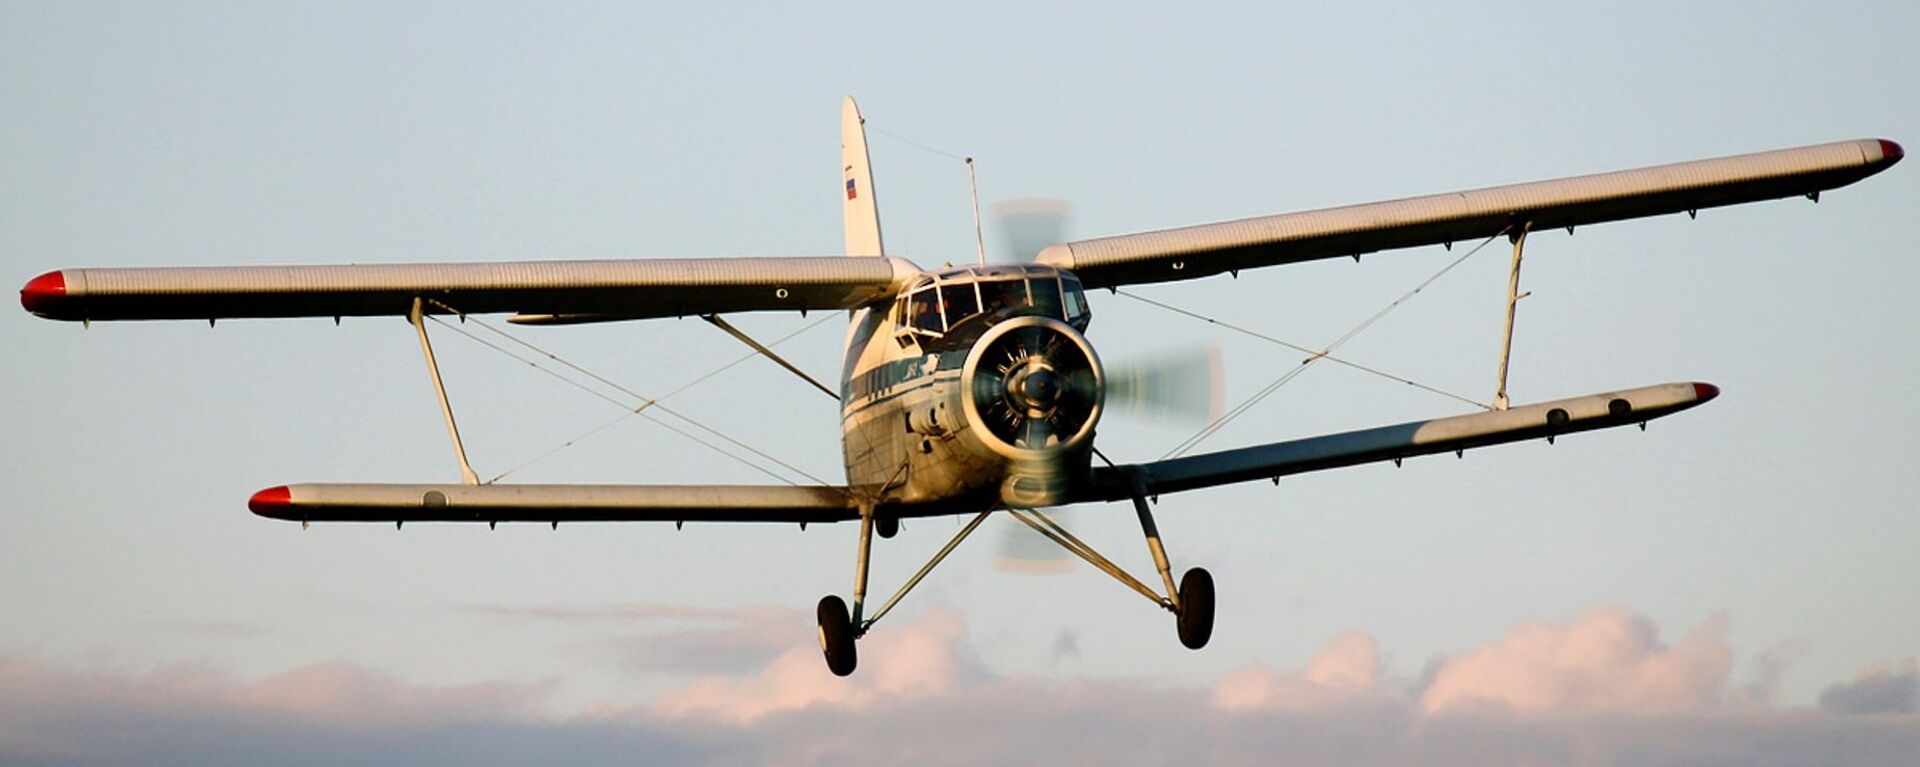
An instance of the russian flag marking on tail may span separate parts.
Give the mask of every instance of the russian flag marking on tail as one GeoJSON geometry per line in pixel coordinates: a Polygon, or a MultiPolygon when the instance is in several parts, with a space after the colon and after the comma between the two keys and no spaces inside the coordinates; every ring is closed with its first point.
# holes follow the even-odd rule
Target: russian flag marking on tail
{"type": "Polygon", "coordinates": [[[846,199],[851,200],[857,199],[857,184],[855,179],[850,178],[846,180],[845,188],[846,192],[846,199]]]}

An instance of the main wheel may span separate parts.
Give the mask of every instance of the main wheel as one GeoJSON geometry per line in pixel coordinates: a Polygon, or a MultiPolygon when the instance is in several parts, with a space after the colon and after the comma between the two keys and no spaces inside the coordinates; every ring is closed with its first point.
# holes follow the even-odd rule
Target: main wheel
{"type": "Polygon", "coordinates": [[[846,605],[839,596],[829,595],[820,600],[817,607],[818,639],[829,669],[836,675],[844,677],[852,674],[857,665],[857,657],[854,632],[846,605]]]}
{"type": "Polygon", "coordinates": [[[1203,648],[1209,641],[1213,628],[1215,600],[1214,584],[1210,573],[1202,568],[1194,568],[1187,571],[1182,578],[1179,589],[1180,609],[1177,619],[1178,636],[1183,645],[1190,649],[1197,650],[1203,648]]]}
{"type": "Polygon", "coordinates": [[[881,538],[890,539],[897,535],[901,527],[901,523],[898,517],[876,515],[874,522],[874,530],[881,538]]]}

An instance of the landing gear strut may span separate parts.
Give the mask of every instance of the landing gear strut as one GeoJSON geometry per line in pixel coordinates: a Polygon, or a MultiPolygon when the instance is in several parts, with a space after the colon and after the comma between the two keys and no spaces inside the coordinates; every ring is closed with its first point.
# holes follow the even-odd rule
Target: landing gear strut
{"type": "Polygon", "coordinates": [[[886,538],[899,529],[899,518],[877,517],[872,506],[861,508],[861,522],[853,599],[851,611],[839,596],[829,595],[820,600],[817,610],[819,642],[829,668],[837,676],[849,676],[857,667],[856,641],[920,582],[987,518],[992,510],[980,512],[869,618],[863,617],[872,538],[876,531],[886,538]]]}
{"type": "MultiPolygon", "coordinates": [[[[1213,577],[1203,568],[1188,569],[1177,587],[1143,488],[1137,488],[1132,498],[1150,551],[1167,593],[1164,597],[1137,580],[1039,510],[1011,508],[1007,513],[1175,615],[1178,638],[1184,646],[1198,651],[1209,642],[1213,629],[1215,598],[1213,577]]],[[[818,639],[828,667],[836,676],[849,676],[857,667],[856,641],[938,565],[995,510],[978,512],[954,537],[869,618],[863,616],[872,539],[876,531],[897,530],[898,520],[876,516],[872,505],[860,509],[861,519],[852,609],[837,595],[822,597],[817,608],[818,639]]]]}
{"type": "Polygon", "coordinates": [[[1212,575],[1202,567],[1187,570],[1176,589],[1171,568],[1144,492],[1136,490],[1133,500],[1149,549],[1167,592],[1166,596],[1162,596],[1120,568],[1042,512],[1024,509],[1009,509],[1012,515],[1042,535],[1175,615],[1177,633],[1182,645],[1195,650],[1203,648],[1210,641],[1214,620],[1215,593],[1212,575]]]}

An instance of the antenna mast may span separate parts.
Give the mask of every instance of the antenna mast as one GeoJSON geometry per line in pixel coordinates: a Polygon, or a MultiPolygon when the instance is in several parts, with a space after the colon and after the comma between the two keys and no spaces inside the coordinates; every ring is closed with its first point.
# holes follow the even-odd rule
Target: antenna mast
{"type": "Polygon", "coordinates": [[[984,250],[984,243],[981,226],[979,207],[977,179],[973,157],[969,156],[964,158],[968,170],[972,197],[973,216],[979,264],[985,266],[987,262],[984,250]]]}

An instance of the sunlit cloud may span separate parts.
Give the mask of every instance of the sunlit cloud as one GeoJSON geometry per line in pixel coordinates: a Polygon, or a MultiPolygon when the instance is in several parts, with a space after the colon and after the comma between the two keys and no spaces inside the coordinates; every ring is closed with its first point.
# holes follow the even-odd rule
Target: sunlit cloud
{"type": "Polygon", "coordinates": [[[649,699],[607,702],[556,716],[547,705],[556,682],[427,685],[345,663],[317,664],[247,681],[205,667],[174,667],[142,672],[75,671],[19,660],[0,661],[0,762],[257,764],[266,761],[406,761],[427,764],[516,764],[564,753],[569,764],[833,763],[846,765],[1025,763],[1097,765],[1197,760],[1212,764],[1452,765],[1612,764],[1767,765],[1813,764],[1908,765],[1920,750],[1920,716],[1912,715],[1919,673],[1912,660],[1880,664],[1828,689],[1819,708],[1759,704],[1730,681],[1729,620],[1716,614],[1668,645],[1654,621],[1623,608],[1606,608],[1565,621],[1529,621],[1477,646],[1431,660],[1422,683],[1394,676],[1376,639],[1362,631],[1340,635],[1300,664],[1251,664],[1202,685],[1163,685],[1134,680],[1058,681],[990,674],[969,650],[969,625],[954,610],[934,609],[863,639],[861,669],[851,678],[832,677],[811,644],[792,644],[764,663],[735,672],[705,674],[649,699]]]}
{"type": "Polygon", "coordinates": [[[1654,622],[1621,607],[1596,610],[1568,623],[1529,622],[1515,627],[1499,640],[1439,662],[1418,702],[1425,713],[1495,709],[1524,714],[1561,714],[1603,712],[1646,713],[1697,711],[1721,702],[1732,667],[1733,655],[1725,640],[1729,621],[1723,613],[1713,616],[1670,648],[1661,643],[1654,622]]]}
{"type": "Polygon", "coordinates": [[[957,641],[965,632],[959,616],[949,610],[934,609],[915,622],[872,634],[860,644],[862,663],[856,676],[837,678],[827,670],[816,647],[801,646],[786,651],[756,673],[742,677],[710,676],[664,694],[648,708],[654,713],[670,718],[700,717],[738,724],[749,723],[770,714],[816,706],[864,708],[882,700],[908,700],[950,693],[968,676],[978,672],[960,651],[957,641]]]}
{"type": "Polygon", "coordinates": [[[1300,711],[1347,704],[1378,697],[1382,672],[1380,652],[1374,638],[1362,632],[1352,632],[1339,637],[1310,659],[1304,671],[1277,671],[1265,665],[1253,665],[1230,672],[1215,683],[1211,692],[1211,700],[1216,707],[1229,710],[1270,708],[1300,711]]]}

